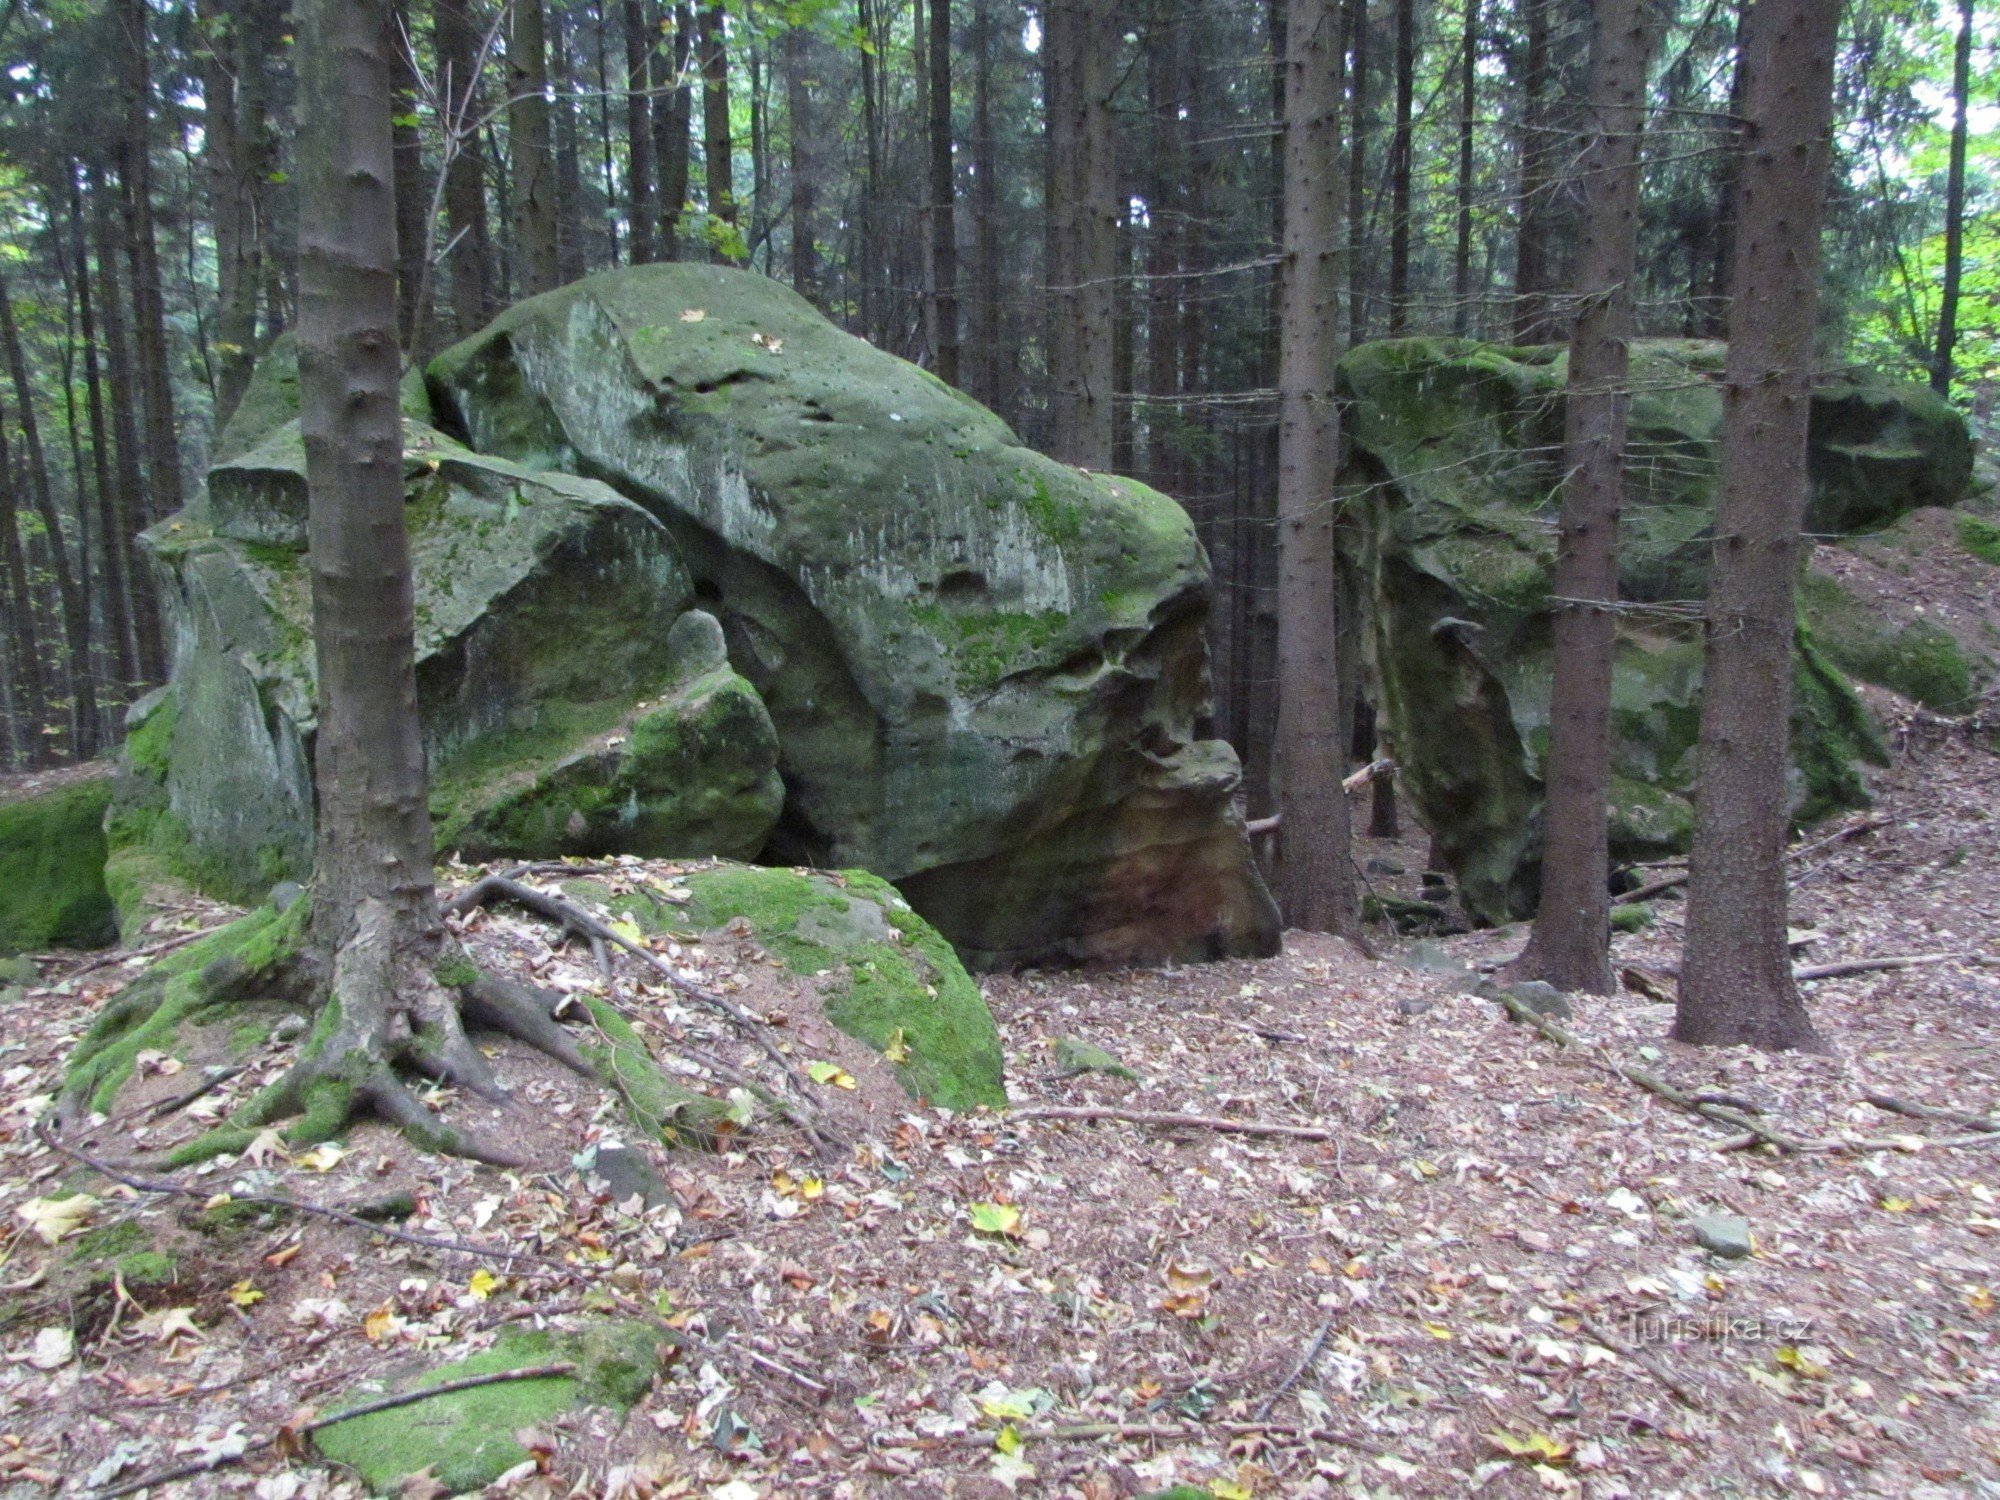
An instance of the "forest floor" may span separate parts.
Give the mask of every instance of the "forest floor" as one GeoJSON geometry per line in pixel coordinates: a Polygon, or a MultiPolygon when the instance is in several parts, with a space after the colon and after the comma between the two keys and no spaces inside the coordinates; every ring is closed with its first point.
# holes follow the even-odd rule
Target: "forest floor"
{"type": "MultiPolygon", "coordinates": [[[[336,1151],[266,1151],[180,1175],[192,1197],[139,1192],[80,1170],[35,1134],[73,1042],[127,971],[79,958],[46,961],[41,985],[0,1013],[0,1210],[9,1233],[0,1289],[0,1494],[88,1494],[268,1436],[378,1392],[381,1378],[461,1358],[511,1327],[574,1327],[613,1314],[669,1323],[684,1344],[629,1415],[579,1407],[539,1425],[500,1491],[520,1496],[1040,1495],[1110,1500],[1185,1480],[1216,1495],[1519,1496],[2000,1495],[2000,1135],[1884,1111],[1867,1094],[1992,1116],[2000,1103],[2000,757],[1921,722],[1902,735],[1872,819],[1798,860],[1794,904],[1803,961],[1950,953],[1953,961],[1813,982],[1809,1000],[1832,1057],[1697,1051],[1667,1041],[1671,1008],[1634,990],[1577,1003],[1578,1048],[1562,1048],[1467,990],[1466,970],[1510,955],[1519,929],[1383,946],[1375,961],[1326,938],[1292,933],[1280,958],[1167,970],[989,978],[1016,1106],[1089,1104],[1326,1128],[1327,1141],[886,1107],[843,1159],[818,1162],[799,1139],[760,1132],[720,1154],[655,1154],[672,1196],[648,1211],[572,1161],[620,1132],[603,1092],[509,1043],[494,1044],[496,1067],[527,1101],[511,1140],[541,1167],[516,1174],[423,1156],[381,1126],[358,1126],[336,1151]],[[83,1283],[19,1214],[24,1204],[82,1189],[98,1197],[93,1230],[131,1220],[176,1269],[152,1285],[83,1283]],[[535,1252],[534,1263],[429,1248],[323,1218],[277,1215],[224,1235],[200,1229],[204,1199],[255,1192],[352,1207],[400,1189],[416,1199],[407,1235],[535,1252]],[[1608,1069],[1612,1059],[1748,1105],[1809,1150],[1741,1149],[1732,1129],[1667,1105],[1608,1069]],[[1707,1214],[1746,1219],[1754,1253],[1727,1259],[1696,1244],[1692,1221],[1707,1214]],[[1055,1052],[1064,1037],[1101,1046],[1137,1076],[1066,1072],[1055,1052]]],[[[356,1479],[280,1446],[153,1494],[359,1495],[356,1479]]],[[[588,987],[596,970],[535,919],[488,912],[468,937],[481,960],[588,987]]],[[[270,1045],[224,1090],[136,1129],[133,1119],[88,1134],[92,1150],[117,1158],[183,1135],[284,1061],[270,1045]]],[[[1681,932],[1671,896],[1648,931],[1618,937],[1616,957],[1646,987],[1669,985],[1681,932]]],[[[755,997],[756,935],[736,932],[683,951],[682,963],[755,997]]],[[[1414,895],[1421,845],[1360,841],[1377,883],[1414,895]]],[[[186,1084],[164,1060],[133,1098],[170,1098],[186,1084]]]]}

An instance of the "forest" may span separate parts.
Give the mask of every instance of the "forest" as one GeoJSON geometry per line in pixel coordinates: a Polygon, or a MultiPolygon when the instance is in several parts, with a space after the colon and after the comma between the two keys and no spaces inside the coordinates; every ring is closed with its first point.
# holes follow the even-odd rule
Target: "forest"
{"type": "Polygon", "coordinates": [[[2000,18],[1965,0],[0,0],[0,1215],[0,1484],[64,1496],[980,1497],[1977,1495],[2000,1492],[1993,1150],[2000,1147],[2000,464],[2000,18]]]}

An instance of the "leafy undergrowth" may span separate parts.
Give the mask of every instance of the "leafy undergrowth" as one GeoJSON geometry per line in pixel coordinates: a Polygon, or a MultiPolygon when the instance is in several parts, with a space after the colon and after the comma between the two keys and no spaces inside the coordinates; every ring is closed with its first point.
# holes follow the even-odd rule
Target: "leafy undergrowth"
{"type": "MultiPolygon", "coordinates": [[[[1578,1004],[1574,1029],[1608,1055],[1752,1105],[1793,1136],[1880,1144],[1797,1156],[1719,1149],[1731,1135],[1508,1023],[1446,971],[1512,953],[1519,931],[1449,938],[1383,963],[1295,934],[1282,958],[1157,972],[988,979],[1016,1104],[1101,1104],[1331,1126],[1328,1143],[935,1112],[880,1093],[851,1154],[823,1163],[792,1136],[750,1132],[718,1154],[666,1154],[641,1141],[606,1091],[499,1041],[494,1062],[523,1102],[504,1123],[540,1169],[516,1174],[426,1157],[375,1125],[292,1159],[272,1143],[183,1175],[194,1197],[131,1194],[55,1155],[29,1129],[58,1086],[63,1056],[121,975],[50,962],[43,987],[5,1013],[0,1208],[12,1230],[0,1344],[0,1479],[83,1494],[430,1379],[642,1328],[677,1339],[612,1394],[491,1401],[508,1460],[494,1492],[520,1496],[1039,1495],[1104,1500],[1186,1484],[1212,1495],[1549,1496],[1879,1495],[1939,1500],[2000,1490],[2000,1146],[1941,1146],[1969,1131],[1876,1110],[1866,1092],[1985,1113],[2000,1103],[2000,965],[1970,959],[1816,983],[1810,1003],[1838,1058],[1697,1052],[1666,1041],[1670,1010],[1636,992],[1578,1004]],[[533,1252],[532,1263],[444,1252],[242,1201],[253,1192],[369,1210],[409,1234],[533,1252]],[[1696,1218],[1743,1218],[1755,1254],[1724,1260],[1695,1242],[1696,1218]]],[[[2000,761],[1964,740],[1912,727],[1882,785],[1888,825],[1807,856],[1795,900],[1805,959],[2000,950],[2000,761]]],[[[150,1059],[120,1107],[174,1099],[231,1050],[249,1069],[192,1106],[95,1130],[91,1150],[123,1158],[171,1143],[281,1060],[282,1040],[215,1027],[212,1052],[150,1059]]],[[[592,959],[531,919],[485,912],[467,935],[479,960],[588,994],[600,983],[592,959]]],[[[274,1449],[171,1490],[280,1500],[364,1493],[355,1472],[274,1449]]],[[[777,962],[742,930],[677,944],[672,958],[759,1009],[778,1007],[777,962]]],[[[1617,955],[1660,985],[1676,960],[1678,902],[1662,899],[1617,955]]],[[[621,995],[663,1042],[697,1025],[620,964],[621,995]]],[[[1416,840],[1358,850],[1379,874],[1421,866],[1416,840]]],[[[831,1096],[864,1065],[858,1045],[818,1085],[831,1096]]],[[[448,1118],[487,1108],[439,1094],[448,1118]]],[[[434,1483],[375,1477],[419,1497],[434,1483]]]]}

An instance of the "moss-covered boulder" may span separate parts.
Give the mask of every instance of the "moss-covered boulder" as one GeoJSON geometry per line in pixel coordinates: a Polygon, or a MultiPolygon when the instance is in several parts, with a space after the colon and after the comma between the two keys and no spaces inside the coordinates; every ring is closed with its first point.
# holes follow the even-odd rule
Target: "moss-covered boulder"
{"type": "Polygon", "coordinates": [[[439,422],[472,447],[539,472],[585,473],[613,485],[664,522],[727,636],[730,661],[760,692],[778,726],[787,799],[772,854],[816,865],[864,866],[896,881],[974,964],[1266,953],[1276,944],[1276,915],[1256,875],[1232,798],[1239,778],[1233,753],[1196,732],[1207,703],[1207,565],[1185,512],[1142,484],[1068,469],[1024,448],[997,418],[924,372],[841,332],[790,291],[755,275],[709,266],[655,265],[608,273],[521,304],[428,369],[439,422]]]}
{"type": "MultiPolygon", "coordinates": [[[[418,688],[441,847],[485,856],[617,853],[753,855],[766,840],[782,801],[775,730],[754,691],[728,668],[714,623],[688,613],[694,589],[663,526],[600,482],[478,455],[411,417],[404,436],[415,592],[418,688]]],[[[169,691],[136,707],[112,833],[120,905],[136,915],[159,882],[180,879],[222,896],[245,900],[311,868],[311,748],[316,719],[310,583],[304,555],[305,465],[295,418],[258,430],[282,415],[289,371],[282,358],[261,369],[245,411],[225,434],[207,500],[146,534],[173,625],[174,665],[169,691]]]]}
{"type": "MultiPolygon", "coordinates": [[[[1347,544],[1367,607],[1370,658],[1409,796],[1457,877],[1468,913],[1495,923],[1531,913],[1539,886],[1540,765],[1548,747],[1553,572],[1567,358],[1562,348],[1508,348],[1440,338],[1364,344],[1343,357],[1337,378],[1349,412],[1342,489],[1348,503],[1347,544]]],[[[1621,612],[1613,705],[1613,856],[1638,859],[1685,847],[1690,834],[1701,659],[1698,612],[1705,597],[1719,451],[1722,345],[1650,340],[1635,345],[1626,505],[1621,521],[1621,612]]],[[[1814,394],[1811,458],[1814,530],[1885,524],[1906,511],[1957,499],[1969,476],[1970,450],[1962,420],[1927,391],[1851,374],[1825,382],[1814,394]]],[[[1846,680],[1803,630],[1795,673],[1793,815],[1804,822],[1865,797],[1856,761],[1881,755],[1878,737],[1846,680]]]]}
{"type": "Polygon", "coordinates": [[[105,883],[106,840],[102,826],[111,792],[110,779],[101,776],[0,804],[0,956],[58,948],[100,948],[116,939],[115,909],[105,883]]]}
{"type": "Polygon", "coordinates": [[[834,1027],[885,1056],[910,1097],[954,1109],[1004,1106],[1003,1057],[997,1028],[980,992],[950,945],[888,882],[866,872],[768,868],[717,862],[686,871],[666,892],[648,885],[618,892],[594,878],[570,882],[570,895],[631,919],[645,931],[703,935],[727,929],[746,935],[802,981],[834,1027]]]}
{"type": "Polygon", "coordinates": [[[315,1431],[312,1441],[321,1456],[354,1472],[376,1494],[396,1494],[410,1476],[427,1471],[447,1495],[479,1489],[531,1456],[516,1436],[525,1429],[542,1429],[573,1407],[598,1406],[620,1413],[645,1396],[670,1347],[669,1335],[647,1324],[611,1323],[580,1332],[504,1332],[489,1350],[385,1384],[398,1394],[504,1372],[573,1364],[571,1373],[491,1383],[340,1421],[340,1406],[361,1406],[386,1392],[362,1388],[349,1392],[351,1399],[334,1405],[329,1424],[315,1431]]]}

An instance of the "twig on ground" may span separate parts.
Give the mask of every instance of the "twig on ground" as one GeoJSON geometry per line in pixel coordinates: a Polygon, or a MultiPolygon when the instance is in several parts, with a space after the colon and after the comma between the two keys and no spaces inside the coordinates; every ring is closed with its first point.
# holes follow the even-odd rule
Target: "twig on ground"
{"type": "Polygon", "coordinates": [[[1287,1376],[1263,1401],[1256,1412],[1256,1419],[1261,1421],[1268,1417],[1275,1404],[1307,1373],[1323,1348],[1335,1322],[1335,1315],[1329,1315],[1320,1325],[1297,1364],[1287,1376]]]}
{"type": "Polygon", "coordinates": [[[2000,1119],[1974,1112],[1910,1102],[1885,1094],[1870,1092],[1864,1095],[1866,1102],[1880,1109],[1920,1119],[1950,1122],[1969,1126],[1978,1131],[2000,1133],[2000,1119]]]}
{"type": "Polygon", "coordinates": [[[1189,1128],[1250,1135],[1283,1137],[1322,1141],[1336,1141],[1336,1133],[1327,1127],[1294,1125],[1172,1112],[1134,1110],[1099,1105],[1069,1106],[1038,1105],[1009,1110],[1009,1118],[1065,1120],[1085,1122],[1107,1120],[1166,1128],[1189,1128]]]}
{"type": "Polygon", "coordinates": [[[1959,952],[1893,956],[1844,960],[1816,966],[1798,967],[1793,970],[1793,979],[1800,982],[1863,973],[1904,969],[1960,961],[1977,961],[1981,955],[1959,952]]]}
{"type": "Polygon", "coordinates": [[[75,979],[103,968],[111,967],[137,960],[154,958],[188,945],[221,930],[231,924],[224,922],[217,925],[179,934],[140,948],[125,950],[112,950],[69,971],[63,978],[75,979]]]}
{"type": "MultiPolygon", "coordinates": [[[[1282,1424],[1231,1421],[1170,1423],[1124,1422],[1085,1423],[1016,1428],[1016,1435],[1024,1442],[1074,1442],[1109,1438],[1121,1440],[1180,1440],[1209,1437],[1219,1433],[1230,1436],[1264,1435],[1297,1441],[1330,1443],[1379,1456],[1391,1456],[1394,1450],[1338,1428],[1305,1424],[1282,1424]]],[[[921,1439],[880,1445],[884,1447],[927,1449],[945,1446],[991,1446],[996,1434],[975,1430],[947,1439],[921,1439]]]]}
{"type": "Polygon", "coordinates": [[[339,1423],[482,1386],[531,1379],[559,1378],[576,1372],[575,1363],[563,1362],[472,1376],[385,1397],[257,1439],[238,1450],[223,1452],[170,1469],[148,1473],[116,1486],[98,1491],[94,1500],[114,1500],[144,1489],[227,1468],[278,1445],[281,1437],[294,1439],[307,1436],[339,1423]]]}
{"type": "Polygon", "coordinates": [[[754,1366],[784,1379],[815,1395],[822,1402],[829,1397],[831,1392],[829,1387],[747,1346],[737,1346],[737,1351],[754,1366]]]}
{"type": "MultiPolygon", "coordinates": [[[[1877,816],[1846,826],[1824,837],[1789,852],[1787,859],[1797,862],[1824,848],[1888,825],[1891,819],[1877,816]]],[[[1687,883],[1691,872],[1684,869],[1616,897],[1620,904],[1638,904],[1687,883]]]]}
{"type": "Polygon", "coordinates": [[[1573,1317],[1590,1338],[1619,1357],[1630,1360],[1661,1384],[1673,1397],[1691,1409],[1701,1409],[1702,1403],[1680,1382],[1666,1371],[1658,1361],[1642,1350],[1625,1345],[1578,1308],[1563,1306],[1550,1306],[1550,1311],[1573,1317]]]}
{"type": "MultiPolygon", "coordinates": [[[[271,1194],[230,1194],[227,1201],[286,1210],[342,1223],[401,1243],[442,1252],[507,1263],[512,1272],[517,1261],[548,1269],[519,1271],[515,1273],[575,1277],[589,1274],[588,1268],[505,1246],[491,1246],[414,1234],[395,1229],[344,1210],[271,1194]]],[[[108,1179],[143,1193],[206,1200],[215,1195],[206,1189],[163,1179],[140,1177],[59,1140],[48,1127],[46,1119],[35,1122],[36,1135],[52,1149],[108,1179]]]]}

